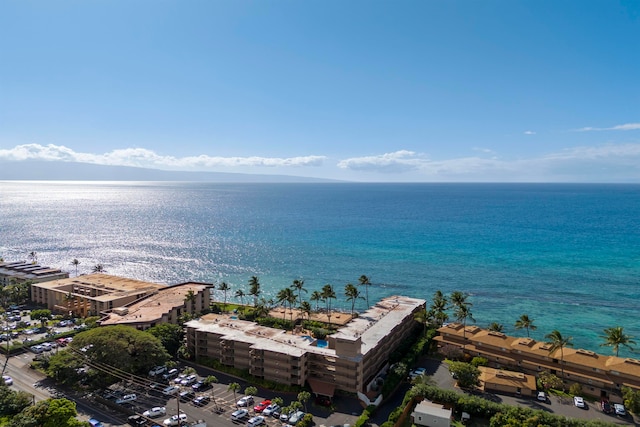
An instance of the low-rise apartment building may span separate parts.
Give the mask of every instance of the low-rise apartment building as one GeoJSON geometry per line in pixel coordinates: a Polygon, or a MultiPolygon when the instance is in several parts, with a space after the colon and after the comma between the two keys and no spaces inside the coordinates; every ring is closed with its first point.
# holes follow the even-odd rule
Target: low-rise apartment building
{"type": "Polygon", "coordinates": [[[583,349],[563,348],[562,353],[559,349],[552,352],[550,344],[525,337],[515,337],[473,326],[464,326],[459,323],[451,323],[438,329],[439,335],[435,338],[442,352],[447,353],[447,347],[452,346],[473,357],[478,356],[486,358],[489,362],[489,366],[497,368],[507,368],[528,374],[536,375],[543,371],[548,371],[560,377],[564,370],[564,381],[567,387],[576,382],[581,385],[585,393],[594,396],[620,396],[622,387],[626,386],[640,391],[640,360],[603,355],[583,349]]]}
{"type": "Polygon", "coordinates": [[[48,267],[22,261],[16,262],[0,262],[0,286],[6,286],[15,283],[38,283],[67,278],[69,277],[69,273],[56,268],[48,267]]]}
{"type": "Polygon", "coordinates": [[[338,333],[328,336],[326,340],[318,340],[310,336],[261,326],[253,322],[240,320],[234,315],[209,314],[185,324],[188,350],[198,359],[207,358],[218,360],[224,365],[247,370],[254,376],[284,384],[304,386],[307,382],[315,394],[332,396],[336,389],[351,392],[367,392],[367,387],[386,365],[390,354],[419,328],[414,315],[425,308],[425,300],[399,296],[386,298],[338,329],[338,333]]]}
{"type": "Polygon", "coordinates": [[[117,307],[121,307],[157,292],[167,286],[164,285],[99,273],[85,275],[40,283],[31,284],[31,298],[34,303],[43,305],[55,313],[69,313],[75,316],[85,317],[107,312],[117,307]]]}
{"type": "Polygon", "coordinates": [[[215,286],[212,284],[193,282],[179,284],[163,287],[156,292],[124,306],[115,308],[99,321],[100,326],[117,325],[126,325],[142,330],[164,323],[177,324],[181,315],[187,313],[193,315],[209,308],[210,304],[211,290],[215,286]]]}

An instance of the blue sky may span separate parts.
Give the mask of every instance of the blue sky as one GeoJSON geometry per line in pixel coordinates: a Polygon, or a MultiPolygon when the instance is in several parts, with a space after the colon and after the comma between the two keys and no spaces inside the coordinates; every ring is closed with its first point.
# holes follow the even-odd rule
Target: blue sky
{"type": "Polygon", "coordinates": [[[633,1],[512,1],[254,1],[63,1],[0,1],[0,161],[41,159],[138,166],[164,169],[295,175],[363,181],[479,181],[640,182],[640,3],[633,1]]]}

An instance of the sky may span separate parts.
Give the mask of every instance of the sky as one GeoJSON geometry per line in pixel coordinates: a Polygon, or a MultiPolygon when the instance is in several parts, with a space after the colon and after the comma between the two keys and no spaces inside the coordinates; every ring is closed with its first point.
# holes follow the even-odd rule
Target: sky
{"type": "Polygon", "coordinates": [[[277,174],[371,182],[640,182],[640,2],[608,0],[468,0],[365,1],[111,0],[0,0],[0,161],[57,160],[174,170],[277,174]]]}

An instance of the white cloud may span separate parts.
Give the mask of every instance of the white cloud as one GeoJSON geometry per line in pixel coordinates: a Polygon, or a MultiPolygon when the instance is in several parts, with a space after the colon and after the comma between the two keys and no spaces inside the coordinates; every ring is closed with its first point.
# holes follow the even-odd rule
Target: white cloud
{"type": "Polygon", "coordinates": [[[528,130],[523,132],[525,133],[523,134],[528,135],[534,135],[537,133],[534,131],[528,130]]]}
{"type": "Polygon", "coordinates": [[[321,166],[326,158],[325,156],[308,156],[284,158],[276,158],[252,156],[248,157],[219,157],[204,155],[185,157],[162,156],[151,150],[140,148],[117,149],[103,154],[83,153],[76,152],[64,146],[32,144],[25,144],[9,149],[0,150],[0,160],[9,160],[13,161],[30,160],[63,161],[88,163],[106,165],[130,166],[171,170],[197,170],[201,171],[212,170],[216,168],[253,167],[290,167],[321,166]]]}
{"type": "Polygon", "coordinates": [[[613,126],[613,127],[604,128],[590,127],[585,127],[575,130],[580,132],[595,131],[603,131],[620,130],[624,131],[633,130],[640,130],[640,123],[628,123],[626,124],[613,126]]]}
{"type": "Polygon", "coordinates": [[[343,160],[338,162],[337,166],[342,169],[361,170],[373,170],[384,173],[401,173],[419,169],[428,160],[412,151],[404,150],[378,155],[353,158],[343,160]]]}

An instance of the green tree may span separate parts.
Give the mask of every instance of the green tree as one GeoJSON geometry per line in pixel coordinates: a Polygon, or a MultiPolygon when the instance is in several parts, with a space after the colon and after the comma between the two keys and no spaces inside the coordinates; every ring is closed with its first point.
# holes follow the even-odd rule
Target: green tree
{"type": "Polygon", "coordinates": [[[223,312],[226,312],[227,298],[227,292],[231,289],[229,285],[225,282],[224,281],[219,284],[218,289],[218,290],[222,291],[224,296],[223,303],[223,312]]]}
{"type": "Polygon", "coordinates": [[[37,264],[38,260],[37,253],[38,252],[32,251],[28,254],[28,258],[31,260],[32,264],[37,264]]]}
{"type": "Polygon", "coordinates": [[[261,285],[257,276],[252,276],[249,281],[249,295],[254,297],[254,307],[257,305],[258,299],[261,293],[261,285]]]}
{"type": "Polygon", "coordinates": [[[460,291],[453,291],[450,296],[451,307],[455,310],[456,309],[460,307],[465,305],[467,306],[471,306],[472,304],[471,303],[467,301],[469,296],[469,295],[460,291]]]}
{"type": "Polygon", "coordinates": [[[228,385],[228,391],[232,391],[234,394],[234,401],[237,405],[238,398],[237,400],[237,393],[241,388],[240,384],[236,382],[233,382],[228,385]]]}
{"type": "Polygon", "coordinates": [[[51,310],[47,309],[38,309],[36,310],[32,310],[30,315],[31,319],[40,321],[42,327],[45,327],[47,322],[48,321],[52,319],[52,314],[51,310]]]}
{"type": "Polygon", "coordinates": [[[625,407],[630,411],[636,414],[640,413],[640,391],[635,391],[625,385],[622,389],[622,393],[625,407]]]}
{"type": "Polygon", "coordinates": [[[297,291],[297,298],[298,304],[299,306],[302,302],[302,292],[308,292],[304,287],[304,280],[300,280],[296,279],[297,280],[293,280],[291,287],[293,290],[297,291]]]}
{"type": "Polygon", "coordinates": [[[548,371],[541,371],[538,376],[538,380],[537,380],[539,388],[546,390],[553,389],[557,389],[561,388],[563,383],[561,379],[548,371]]]}
{"type": "Polygon", "coordinates": [[[328,319],[328,323],[331,324],[331,301],[332,299],[336,299],[336,294],[334,289],[332,285],[331,284],[327,284],[323,286],[322,291],[322,296],[326,303],[327,315],[328,319]]]}
{"type": "MultiPolygon", "coordinates": [[[[278,293],[276,297],[278,303],[284,304],[285,308],[289,305],[289,309],[291,312],[291,321],[293,316],[292,309],[292,305],[296,302],[297,298],[292,288],[288,287],[281,289],[278,293]]],[[[283,320],[285,319],[286,313],[286,309],[283,316],[283,320]]]]}
{"type": "Polygon", "coordinates": [[[305,412],[309,412],[307,411],[307,407],[306,405],[309,400],[311,396],[311,394],[307,391],[300,391],[297,396],[297,400],[304,405],[305,411],[305,412]]]}
{"type": "Polygon", "coordinates": [[[50,355],[46,371],[47,375],[52,378],[58,383],[66,385],[76,385],[80,378],[79,369],[85,365],[85,361],[78,353],[70,351],[59,351],[51,355],[50,355]]]}
{"type": "Polygon", "coordinates": [[[530,330],[536,330],[537,328],[538,327],[533,324],[534,320],[530,318],[527,314],[524,314],[520,316],[520,317],[515,323],[515,328],[519,330],[520,329],[526,329],[527,333],[527,337],[531,336],[530,335],[530,330]]]}
{"type": "Polygon", "coordinates": [[[301,306],[300,304],[299,309],[302,314],[303,320],[305,316],[309,319],[312,311],[311,304],[307,301],[302,301],[301,306]]]}
{"type": "MultiPolygon", "coordinates": [[[[467,320],[472,320],[470,321],[476,322],[472,315],[470,307],[471,303],[463,303],[457,306],[456,306],[455,310],[454,315],[457,321],[463,323],[463,337],[466,341],[466,328],[467,320]]],[[[464,349],[464,343],[463,346],[464,349]]]]}
{"type": "Polygon", "coordinates": [[[213,384],[215,384],[219,382],[218,378],[214,375],[210,375],[204,378],[204,384],[208,385],[212,387],[211,392],[211,397],[216,408],[218,408],[218,405],[215,398],[215,389],[213,388],[213,384]]]}
{"type": "Polygon", "coordinates": [[[489,325],[488,329],[489,331],[498,332],[503,332],[504,326],[501,324],[497,322],[493,322],[489,325]]]}
{"type": "Polygon", "coordinates": [[[85,349],[84,352],[91,362],[103,363],[134,374],[146,374],[152,367],[164,364],[170,357],[160,340],[151,334],[128,326],[117,325],[97,328],[82,332],[76,335],[70,346],[76,350],[85,349]]]}
{"type": "Polygon", "coordinates": [[[58,399],[51,398],[46,400],[38,402],[33,405],[28,407],[12,420],[10,424],[11,427],[70,427],[83,426],[87,423],[81,423],[75,417],[77,416],[76,403],[64,398],[58,399]]]}
{"type": "Polygon", "coordinates": [[[446,312],[448,304],[448,300],[440,290],[438,290],[434,293],[433,300],[431,306],[430,311],[435,322],[438,327],[442,326],[448,319],[449,317],[446,312]]]}
{"type": "Polygon", "coordinates": [[[145,332],[152,335],[158,339],[166,350],[168,354],[172,355],[177,353],[178,350],[182,344],[184,337],[184,332],[183,328],[176,324],[162,323],[155,326],[148,328],[145,332]]]}
{"type": "Polygon", "coordinates": [[[620,346],[625,347],[632,351],[634,350],[635,341],[632,338],[634,337],[624,334],[623,327],[618,326],[604,329],[604,335],[600,337],[606,341],[599,346],[605,346],[612,347],[616,357],[618,357],[619,353],[620,346]]]}
{"type": "Polygon", "coordinates": [[[257,388],[254,386],[248,386],[247,388],[246,386],[244,393],[249,396],[256,396],[258,392],[257,388]]]}
{"type": "Polygon", "coordinates": [[[23,391],[15,391],[4,384],[4,381],[0,381],[0,416],[12,416],[18,414],[32,403],[33,395],[30,394],[23,391]]]}
{"type": "Polygon", "coordinates": [[[79,275],[78,272],[78,267],[80,263],[80,261],[78,259],[74,258],[71,262],[70,264],[75,267],[76,277],[79,275]]]}
{"type": "Polygon", "coordinates": [[[365,290],[367,308],[371,307],[370,306],[369,304],[368,289],[371,284],[370,279],[365,275],[361,275],[359,279],[359,285],[364,286],[365,290]]]}
{"type": "Polygon", "coordinates": [[[106,273],[106,271],[104,267],[100,262],[92,267],[92,272],[95,273],[106,273]]]}
{"type": "Polygon", "coordinates": [[[474,387],[478,384],[478,380],[480,375],[480,371],[477,367],[465,362],[457,362],[453,361],[449,363],[449,369],[452,374],[457,378],[458,385],[462,388],[469,388],[474,387]]]}
{"type": "Polygon", "coordinates": [[[313,291],[310,297],[310,301],[315,302],[315,310],[317,313],[318,309],[319,302],[323,300],[322,294],[320,291],[314,290],[316,291],[313,291]]]}
{"type": "Polygon", "coordinates": [[[561,333],[557,330],[552,330],[554,331],[544,336],[548,340],[547,342],[550,346],[549,353],[550,355],[554,353],[559,350],[560,352],[561,375],[563,383],[563,391],[564,389],[564,347],[573,347],[572,341],[572,337],[563,337],[561,333]]]}
{"type": "Polygon", "coordinates": [[[364,299],[361,295],[361,294],[358,288],[354,285],[350,283],[348,283],[345,287],[345,295],[347,298],[346,300],[351,302],[351,316],[353,316],[354,312],[355,305],[358,299],[364,299]]]}
{"type": "Polygon", "coordinates": [[[281,407],[284,405],[284,399],[281,397],[277,396],[272,399],[272,403],[277,405],[281,407]]]}
{"type": "Polygon", "coordinates": [[[235,292],[235,296],[236,298],[240,298],[241,305],[243,306],[243,312],[244,310],[244,304],[243,299],[246,295],[244,291],[241,289],[240,289],[235,292]]]}
{"type": "Polygon", "coordinates": [[[196,311],[196,305],[197,295],[193,290],[189,290],[186,294],[184,300],[185,303],[189,303],[189,309],[190,307],[189,313],[193,315],[196,311]]]}

